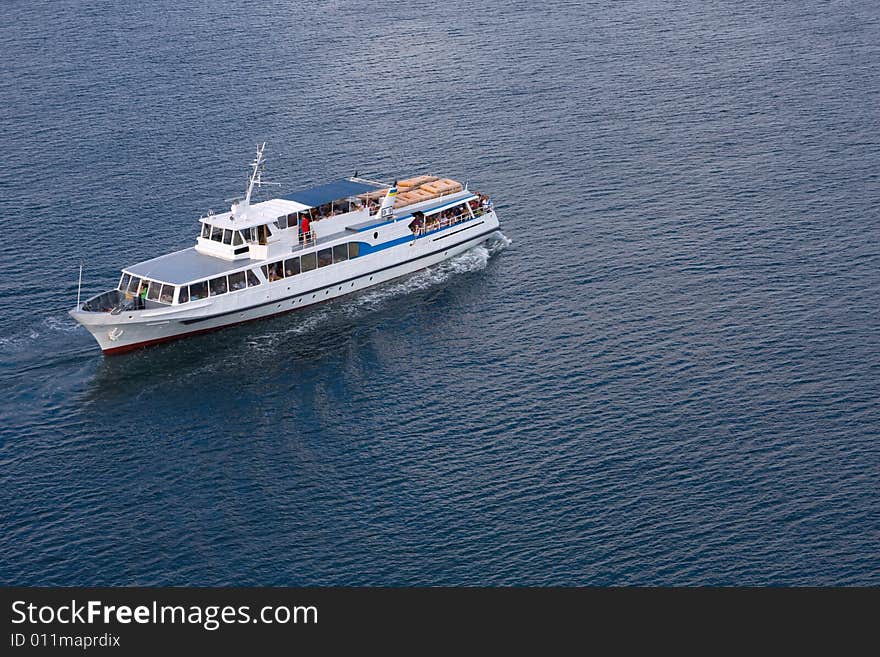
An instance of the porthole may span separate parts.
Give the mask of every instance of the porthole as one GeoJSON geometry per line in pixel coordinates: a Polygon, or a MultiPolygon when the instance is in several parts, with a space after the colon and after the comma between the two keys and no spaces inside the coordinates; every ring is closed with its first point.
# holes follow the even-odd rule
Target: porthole
{"type": "Polygon", "coordinates": [[[378,238],[378,232],[374,232],[374,240],[378,238]]]}
{"type": "Polygon", "coordinates": [[[312,297],[313,299],[316,298],[316,296],[314,293],[312,297]]]}
{"type": "Polygon", "coordinates": [[[369,280],[372,281],[373,279],[372,275],[369,280]]]}
{"type": "Polygon", "coordinates": [[[329,290],[327,290],[326,289],[325,294],[329,294],[329,290]]]}
{"type": "Polygon", "coordinates": [[[341,291],[342,290],[342,286],[339,286],[339,290],[341,291]]]}

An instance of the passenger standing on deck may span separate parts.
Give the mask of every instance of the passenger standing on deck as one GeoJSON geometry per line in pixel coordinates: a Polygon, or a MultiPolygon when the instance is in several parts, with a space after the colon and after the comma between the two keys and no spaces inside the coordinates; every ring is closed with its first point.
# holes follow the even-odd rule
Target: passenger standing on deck
{"type": "Polygon", "coordinates": [[[301,240],[304,245],[309,241],[310,237],[310,223],[309,216],[306,214],[302,216],[300,227],[301,225],[301,240]]]}

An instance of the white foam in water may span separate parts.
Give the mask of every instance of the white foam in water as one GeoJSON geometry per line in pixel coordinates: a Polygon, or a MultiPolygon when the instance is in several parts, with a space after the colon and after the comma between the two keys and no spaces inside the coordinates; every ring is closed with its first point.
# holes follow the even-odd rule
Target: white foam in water
{"type": "Polygon", "coordinates": [[[486,267],[491,257],[502,251],[511,244],[511,240],[498,231],[485,242],[455,257],[401,279],[380,285],[358,293],[339,304],[317,306],[299,316],[298,320],[270,333],[254,336],[247,341],[249,346],[258,350],[268,349],[287,336],[308,334],[331,319],[342,314],[351,319],[356,319],[379,308],[387,300],[427,289],[443,284],[455,275],[482,270],[486,267]]]}
{"type": "Polygon", "coordinates": [[[49,316],[44,319],[43,325],[47,330],[68,333],[82,329],[82,330],[86,330],[77,323],[65,313],[63,316],[49,316]]]}
{"type": "Polygon", "coordinates": [[[23,330],[20,334],[0,337],[0,349],[7,351],[28,351],[34,343],[48,341],[56,344],[59,337],[51,334],[56,333],[69,334],[78,330],[84,330],[65,313],[63,314],[46,316],[23,330]]]}

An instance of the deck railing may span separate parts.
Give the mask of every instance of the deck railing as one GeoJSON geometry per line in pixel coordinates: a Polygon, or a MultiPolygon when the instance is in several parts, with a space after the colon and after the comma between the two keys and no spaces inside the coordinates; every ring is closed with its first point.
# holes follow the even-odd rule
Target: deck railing
{"type": "MultiPolygon", "coordinates": [[[[470,212],[464,212],[452,217],[434,217],[426,218],[425,223],[414,230],[415,236],[423,235],[430,232],[464,222],[472,218],[470,212]]],[[[473,213],[473,217],[481,216],[491,211],[491,208],[478,207],[473,213]]]]}

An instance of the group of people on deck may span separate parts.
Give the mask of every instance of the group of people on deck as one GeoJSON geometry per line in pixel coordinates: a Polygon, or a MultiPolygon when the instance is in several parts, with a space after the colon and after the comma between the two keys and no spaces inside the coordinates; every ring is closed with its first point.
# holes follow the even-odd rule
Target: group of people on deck
{"type": "MultiPolygon", "coordinates": [[[[344,207],[339,206],[339,202],[331,202],[318,207],[303,211],[300,216],[300,241],[305,244],[309,243],[313,243],[315,237],[311,226],[312,222],[346,213],[344,207]]],[[[358,202],[353,209],[359,209],[362,207],[358,202]]]]}
{"type": "Polygon", "coordinates": [[[492,210],[493,206],[491,201],[487,195],[481,193],[477,193],[477,198],[471,200],[469,204],[475,215],[478,216],[492,210]]]}

